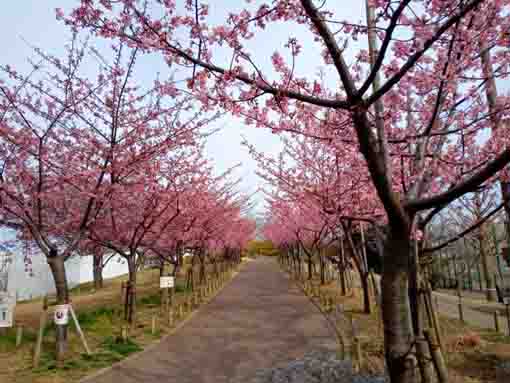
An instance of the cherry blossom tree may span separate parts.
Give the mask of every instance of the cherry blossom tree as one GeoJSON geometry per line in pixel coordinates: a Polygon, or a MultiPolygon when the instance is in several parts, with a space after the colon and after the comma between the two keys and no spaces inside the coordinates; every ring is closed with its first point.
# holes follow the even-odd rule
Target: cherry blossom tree
{"type": "Polygon", "coordinates": [[[231,12],[223,23],[214,26],[208,22],[208,5],[189,1],[177,5],[174,1],[152,2],[151,12],[145,11],[145,1],[82,1],[66,21],[77,27],[90,27],[100,36],[119,38],[146,50],[160,52],[170,65],[189,68],[188,87],[197,99],[208,108],[220,107],[256,126],[269,127],[275,132],[298,131],[306,134],[316,126],[335,131],[341,126],[347,126],[354,156],[365,165],[378,200],[386,215],[388,234],[385,242],[382,284],[383,315],[387,366],[392,382],[411,382],[416,363],[412,344],[421,331],[412,325],[408,291],[412,242],[436,213],[463,195],[488,182],[510,162],[505,119],[508,112],[508,101],[503,96],[498,102],[498,113],[489,112],[484,93],[487,82],[483,74],[478,40],[497,57],[499,79],[506,79],[508,64],[508,35],[507,0],[472,0],[416,2],[409,1],[367,1],[367,22],[357,24],[342,19],[341,8],[337,9],[329,2],[283,0],[270,3],[247,4],[245,9],[231,12]],[[274,27],[278,23],[287,23],[289,32],[295,27],[307,29],[312,41],[300,41],[291,35],[285,45],[286,53],[278,46],[271,58],[273,70],[266,74],[256,63],[262,59],[249,50],[249,43],[255,36],[274,27]],[[327,83],[319,76],[307,74],[300,77],[295,68],[308,49],[315,46],[322,50],[322,63],[337,77],[327,83]],[[346,59],[346,45],[355,44],[364,34],[367,38],[351,62],[346,59]],[[491,115],[495,120],[490,139],[481,142],[480,135],[490,127],[491,115]],[[232,55],[227,64],[215,52],[220,46],[232,55]]]}
{"type": "MultiPolygon", "coordinates": [[[[179,97],[174,94],[171,103],[164,102],[169,89],[173,89],[170,82],[154,83],[151,89],[141,89],[133,83],[132,78],[137,56],[137,49],[128,50],[124,45],[114,47],[111,64],[99,57],[95,49],[89,54],[88,45],[75,36],[67,48],[67,57],[63,60],[36,49],[42,63],[34,63],[32,72],[25,76],[9,66],[3,66],[2,71],[7,77],[0,87],[0,128],[1,175],[0,180],[1,220],[4,225],[17,228],[21,236],[33,240],[47,259],[55,282],[58,305],[70,302],[65,263],[86,237],[97,220],[103,216],[105,208],[112,209],[110,202],[113,196],[120,194],[127,181],[143,174],[149,164],[179,142],[189,141],[190,137],[186,127],[181,126],[180,113],[185,113],[190,101],[188,96],[179,97]],[[85,75],[82,66],[90,67],[89,59],[100,62],[95,78],[85,75]]],[[[62,360],[65,351],[67,330],[65,325],[57,325],[57,359],[62,360]]],[[[199,126],[204,120],[195,118],[192,126],[199,126]]]]}

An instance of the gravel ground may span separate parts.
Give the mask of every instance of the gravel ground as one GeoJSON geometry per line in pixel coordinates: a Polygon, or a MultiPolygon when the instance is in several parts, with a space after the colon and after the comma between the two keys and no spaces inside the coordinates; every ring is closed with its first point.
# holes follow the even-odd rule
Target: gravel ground
{"type": "Polygon", "coordinates": [[[286,365],[270,369],[263,369],[257,372],[255,378],[249,383],[385,383],[388,381],[385,377],[367,376],[363,376],[355,373],[352,369],[351,362],[346,360],[337,360],[334,352],[316,351],[305,355],[302,359],[294,360],[286,365]]]}

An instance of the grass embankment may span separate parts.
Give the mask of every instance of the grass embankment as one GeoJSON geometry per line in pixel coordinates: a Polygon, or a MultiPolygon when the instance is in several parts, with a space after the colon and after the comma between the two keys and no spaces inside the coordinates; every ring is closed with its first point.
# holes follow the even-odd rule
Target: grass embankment
{"type": "MultiPolygon", "coordinates": [[[[440,326],[445,350],[443,354],[447,363],[450,377],[449,382],[456,383],[496,382],[497,368],[504,362],[510,362],[510,337],[492,330],[481,329],[463,323],[458,320],[447,318],[440,316],[440,326]]],[[[379,374],[384,373],[384,358],[383,335],[380,308],[374,307],[371,314],[363,314],[362,297],[362,291],[358,288],[351,289],[346,296],[341,296],[336,281],[320,287],[320,295],[332,297],[335,303],[341,306],[341,315],[333,315],[333,311],[327,315],[334,321],[345,339],[347,346],[352,343],[354,332],[361,340],[361,346],[363,358],[362,370],[368,373],[379,374]]],[[[319,303],[320,299],[317,294],[317,287],[307,289],[310,296],[323,311],[329,309],[327,305],[319,303]]],[[[314,286],[319,286],[319,280],[315,277],[312,282],[314,286]]],[[[503,331],[507,330],[502,325],[503,331]]]]}
{"type": "MultiPolygon", "coordinates": [[[[18,305],[16,312],[16,326],[23,325],[23,340],[21,346],[16,349],[16,328],[9,329],[6,335],[0,335],[0,382],[31,383],[61,383],[74,381],[121,360],[130,355],[140,351],[148,345],[169,334],[174,330],[176,325],[191,313],[186,309],[184,315],[178,318],[177,306],[187,301],[192,292],[184,288],[185,283],[183,274],[177,277],[173,306],[175,314],[173,323],[169,324],[166,310],[162,309],[159,285],[159,270],[146,270],[138,273],[136,325],[129,327],[129,337],[126,342],[121,339],[121,327],[127,325],[122,318],[121,291],[121,283],[128,278],[124,276],[106,281],[103,289],[95,291],[92,284],[87,283],[74,289],[71,294],[72,303],[92,354],[87,355],[71,320],[68,333],[68,350],[65,363],[57,368],[54,351],[54,328],[51,322],[46,325],[40,362],[38,368],[33,368],[32,360],[39,320],[42,309],[42,298],[18,305]],[[152,331],[153,318],[156,318],[155,332],[152,331]]],[[[47,316],[52,317],[51,306],[47,316]]],[[[210,294],[214,290],[211,285],[210,294]]]]}

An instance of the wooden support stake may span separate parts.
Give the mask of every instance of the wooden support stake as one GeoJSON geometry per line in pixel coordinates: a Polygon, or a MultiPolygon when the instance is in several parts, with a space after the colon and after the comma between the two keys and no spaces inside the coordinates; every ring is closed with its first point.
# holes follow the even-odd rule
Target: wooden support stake
{"type": "Polygon", "coordinates": [[[86,339],[82,330],[80,326],[76,315],[72,306],[73,305],[69,305],[69,310],[70,312],[76,328],[78,332],[79,336],[86,351],[87,355],[91,355],[91,352],[86,341],[86,339]]]}
{"type": "Polygon", "coordinates": [[[344,360],[345,356],[345,345],[343,341],[343,340],[339,334],[337,334],[337,359],[340,360],[344,360]]]}
{"type": "Polygon", "coordinates": [[[465,322],[464,319],[463,309],[462,302],[463,301],[459,300],[458,304],[459,320],[463,323],[465,322]]]}
{"type": "Polygon", "coordinates": [[[39,327],[36,343],[33,356],[33,367],[36,368],[39,366],[40,357],[42,348],[42,344],[47,318],[48,300],[47,296],[44,296],[43,301],[43,309],[40,316],[39,327]]]}
{"type": "Polygon", "coordinates": [[[151,319],[151,334],[154,335],[155,335],[156,331],[156,321],[157,319],[155,315],[153,315],[151,319]]]}
{"type": "Polygon", "coordinates": [[[437,312],[432,305],[432,290],[429,282],[427,282],[427,288],[425,296],[425,300],[427,309],[432,319],[432,323],[436,336],[441,351],[445,350],[444,349],[442,341],[442,335],[438,317],[437,312]]]}
{"type": "Polygon", "coordinates": [[[444,359],[440,348],[434,340],[433,336],[428,328],[423,331],[426,341],[428,342],[430,351],[435,369],[437,373],[439,383],[447,383],[448,379],[448,373],[444,359]]]}
{"type": "Polygon", "coordinates": [[[128,339],[128,326],[126,325],[122,325],[121,330],[121,338],[124,343],[127,343],[128,339]]]}
{"type": "Polygon", "coordinates": [[[494,327],[496,332],[500,332],[499,319],[498,311],[494,311],[493,313],[494,321],[494,327]]]}
{"type": "Polygon", "coordinates": [[[361,343],[360,339],[357,336],[353,338],[352,348],[352,352],[354,363],[354,368],[355,372],[359,372],[360,371],[362,367],[363,361],[361,350],[361,343]]]}
{"type": "Polygon", "coordinates": [[[510,337],[510,304],[507,303],[506,306],[507,326],[508,324],[508,334],[510,337]]]}
{"type": "Polygon", "coordinates": [[[17,327],[16,336],[16,348],[17,348],[21,345],[22,341],[23,333],[23,327],[24,326],[20,325],[17,327]]]}

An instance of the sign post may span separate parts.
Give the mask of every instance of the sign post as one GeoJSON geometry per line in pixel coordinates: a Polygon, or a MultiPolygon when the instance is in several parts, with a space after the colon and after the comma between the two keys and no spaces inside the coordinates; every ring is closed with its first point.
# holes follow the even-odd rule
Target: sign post
{"type": "Polygon", "coordinates": [[[7,328],[13,326],[14,318],[14,311],[16,303],[16,299],[14,295],[4,292],[0,292],[0,328],[7,328]]]}

